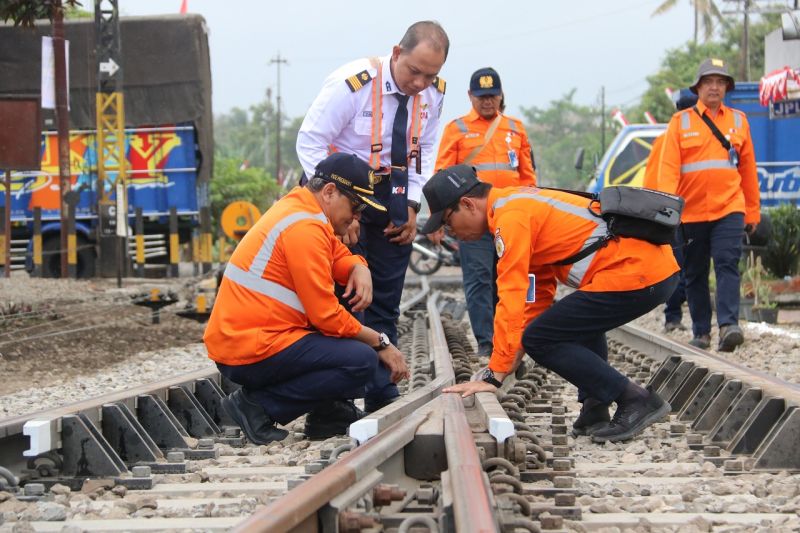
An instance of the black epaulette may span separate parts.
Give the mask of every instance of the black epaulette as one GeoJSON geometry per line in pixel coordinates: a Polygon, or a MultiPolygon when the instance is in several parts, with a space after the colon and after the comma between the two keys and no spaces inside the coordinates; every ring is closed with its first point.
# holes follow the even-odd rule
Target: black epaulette
{"type": "Polygon", "coordinates": [[[433,81],[432,84],[440,93],[445,94],[446,88],[446,81],[442,78],[437,76],[433,81]]]}
{"type": "Polygon", "coordinates": [[[372,78],[367,69],[352,76],[347,78],[345,81],[352,93],[359,90],[365,86],[372,78]]]}

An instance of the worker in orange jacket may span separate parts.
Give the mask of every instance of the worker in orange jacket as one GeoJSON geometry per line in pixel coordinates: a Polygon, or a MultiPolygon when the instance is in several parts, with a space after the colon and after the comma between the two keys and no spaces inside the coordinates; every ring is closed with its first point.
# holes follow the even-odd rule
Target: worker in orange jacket
{"type": "Polygon", "coordinates": [[[204,336],[207,351],[222,375],[243,387],[222,400],[223,408],[243,430],[248,439],[259,445],[284,438],[288,433],[274,424],[286,424],[307,412],[305,432],[309,438],[324,438],[346,432],[349,425],[363,415],[352,402],[352,398],[362,397],[367,384],[376,377],[379,363],[387,367],[394,383],[409,376],[404,357],[385,335],[360,324],[339,302],[334,292],[334,282],[345,286],[343,297],[356,313],[372,303],[372,278],[364,258],[352,254],[339,239],[367,205],[385,212],[385,208],[373,200],[371,180],[375,179],[369,165],[351,154],[335,153],[320,162],[306,187],[296,187],[272,206],[247,233],[235,250],[227,266],[204,336]]]}
{"type": "MultiPolygon", "coordinates": [[[[665,321],[664,329],[667,333],[678,330],[685,332],[686,328],[682,323],[682,307],[686,299],[685,279],[682,272],[677,288],[667,301],[664,309],[665,321]]],[[[660,164],[661,148],[664,138],[663,133],[654,140],[646,166],[643,181],[643,187],[658,190],[658,175],[660,164]]],[[[674,103],[678,112],[696,105],[697,96],[688,89],[682,89],[674,93],[674,103]]],[[[683,248],[682,239],[676,235],[672,245],[673,253],[679,266],[683,266],[683,248]]]]}
{"type": "MultiPolygon", "coordinates": [[[[521,121],[502,113],[503,94],[500,77],[493,68],[481,68],[472,74],[468,94],[472,107],[469,113],[448,123],[442,136],[435,168],[439,170],[458,164],[466,164],[474,167],[480,180],[498,187],[525,185],[536,186],[536,176],[531,147],[525,128],[521,121]]],[[[478,356],[488,356],[492,354],[493,323],[494,309],[497,302],[496,271],[497,260],[492,237],[488,232],[477,241],[459,241],[459,251],[467,308],[473,333],[478,343],[478,356]]]]}
{"type": "Polygon", "coordinates": [[[528,187],[495,188],[479,181],[472,167],[459,165],[437,172],[422,189],[432,213],[423,230],[428,233],[443,225],[462,240],[474,240],[491,231],[498,257],[498,303],[495,314],[494,349],[487,367],[478,380],[449,387],[444,392],[459,392],[465,396],[482,391],[494,392],[508,374],[514,371],[524,353],[578,387],[582,409],[572,428],[575,435],[590,434],[595,442],[628,440],[668,413],[671,407],[654,391],[641,388],[609,365],[605,332],[633,320],[665,301],[677,285],[678,269],[669,245],[658,246],[635,238],[611,237],[603,219],[591,212],[589,199],[565,192],[528,187]],[[577,289],[554,304],[557,281],[577,289]],[[617,402],[617,410],[609,423],[609,403],[617,402]]]}
{"type": "Polygon", "coordinates": [[[693,338],[689,344],[705,349],[710,347],[711,320],[712,314],[709,286],[710,259],[713,259],[716,279],[716,308],[720,351],[732,351],[745,340],[738,322],[740,288],[739,263],[744,232],[752,233],[760,220],[760,198],[754,151],[746,114],[723,105],[724,94],[735,86],[723,60],[709,58],[700,65],[695,83],[689,88],[698,95],[698,102],[693,108],[676,113],[670,121],[661,150],[657,184],[659,190],[683,196],[685,203],[679,235],[684,245],[684,270],[688,303],[692,320],[693,338]]]}

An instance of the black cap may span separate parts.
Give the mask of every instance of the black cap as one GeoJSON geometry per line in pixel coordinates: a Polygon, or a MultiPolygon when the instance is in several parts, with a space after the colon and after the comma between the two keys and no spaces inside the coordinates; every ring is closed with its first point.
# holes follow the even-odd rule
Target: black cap
{"type": "Polygon", "coordinates": [[[461,197],[481,183],[477,178],[476,169],[471,166],[462,164],[449,167],[434,174],[423,187],[423,193],[431,212],[431,215],[419,233],[428,234],[439,229],[442,225],[444,210],[456,204],[461,197]]]}
{"type": "Polygon", "coordinates": [[[352,193],[365,203],[378,210],[386,212],[386,208],[375,200],[373,186],[377,180],[373,170],[366,162],[351,154],[336,152],[323,159],[316,167],[314,176],[335,184],[341,190],[352,193]]]}
{"type": "Polygon", "coordinates": [[[711,58],[703,61],[699,67],[696,79],[690,89],[693,93],[697,94],[697,87],[704,76],[713,75],[718,75],[727,78],[727,91],[733,90],[735,86],[734,78],[729,73],[725,61],[721,59],[711,58]]]}
{"type": "Polygon", "coordinates": [[[502,89],[499,74],[492,68],[481,68],[473,73],[470,82],[470,91],[473,96],[496,95],[502,94],[502,89]]]}

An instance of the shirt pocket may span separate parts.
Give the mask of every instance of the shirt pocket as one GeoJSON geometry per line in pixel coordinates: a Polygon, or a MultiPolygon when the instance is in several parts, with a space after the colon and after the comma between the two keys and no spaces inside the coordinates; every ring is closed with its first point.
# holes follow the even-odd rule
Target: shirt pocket
{"type": "Polygon", "coordinates": [[[686,151],[690,152],[695,151],[704,145],[702,137],[698,136],[694,136],[681,138],[679,142],[680,148],[682,152],[686,151]]]}
{"type": "Polygon", "coordinates": [[[353,119],[353,129],[356,134],[361,135],[371,136],[372,132],[372,117],[361,117],[357,117],[353,119]]]}

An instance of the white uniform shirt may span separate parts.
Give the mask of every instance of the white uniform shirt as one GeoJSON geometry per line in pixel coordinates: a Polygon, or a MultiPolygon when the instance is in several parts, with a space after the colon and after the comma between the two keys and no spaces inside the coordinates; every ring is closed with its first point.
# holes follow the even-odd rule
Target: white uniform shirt
{"type": "MultiPolygon", "coordinates": [[[[372,87],[370,82],[355,92],[351,91],[345,80],[365,70],[374,78],[378,71],[370,65],[369,58],[363,58],[341,67],[329,75],[307,113],[298,134],[296,147],[299,160],[307,177],[313,176],[317,164],[328,155],[330,145],[334,146],[337,151],[354,154],[369,163],[371,153],[372,113],[372,87]]],[[[409,165],[407,199],[420,202],[423,186],[432,173],[435,160],[434,144],[442,109],[444,95],[432,85],[420,93],[420,107],[421,121],[420,144],[422,156],[421,175],[416,173],[416,160],[411,160],[409,165]]],[[[390,166],[392,128],[398,101],[393,93],[400,93],[390,72],[390,56],[380,58],[382,65],[382,101],[383,117],[381,123],[383,148],[380,155],[381,166],[390,166]]],[[[407,104],[410,127],[413,98],[409,98],[407,104]]]]}

